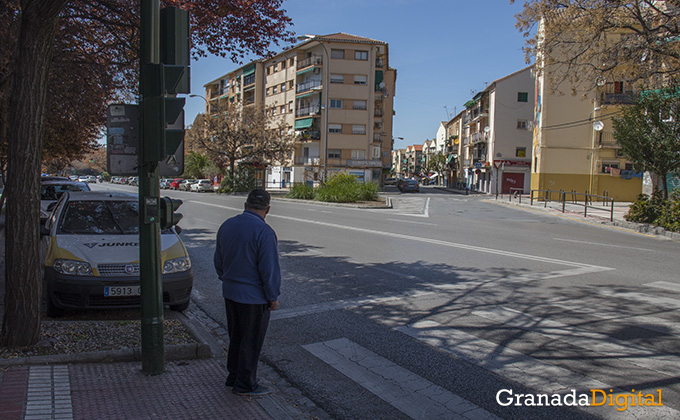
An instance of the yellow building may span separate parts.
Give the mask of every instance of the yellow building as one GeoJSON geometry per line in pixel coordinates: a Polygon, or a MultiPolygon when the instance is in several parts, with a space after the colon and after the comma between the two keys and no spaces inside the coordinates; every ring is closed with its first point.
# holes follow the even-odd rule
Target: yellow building
{"type": "MultiPolygon", "coordinates": [[[[531,173],[531,190],[560,190],[609,196],[618,201],[634,201],[642,189],[642,174],[633,171],[633,164],[622,155],[613,135],[612,117],[617,115],[621,107],[634,102],[637,90],[625,80],[597,80],[596,89],[586,91],[575,89],[567,93],[560,92],[551,85],[549,58],[538,54],[536,65],[536,80],[531,173]]],[[[538,28],[540,36],[543,23],[538,28]]]]}
{"type": "Polygon", "coordinates": [[[338,172],[349,172],[364,181],[382,182],[388,175],[391,167],[393,104],[396,82],[396,70],[389,67],[387,42],[341,33],[321,36],[307,35],[305,41],[270,58],[257,60],[204,85],[210,105],[238,103],[245,105],[265,106],[274,117],[284,116],[286,124],[297,136],[296,148],[292,157],[278,167],[267,168],[267,186],[271,188],[296,182],[318,182],[338,172]]]}

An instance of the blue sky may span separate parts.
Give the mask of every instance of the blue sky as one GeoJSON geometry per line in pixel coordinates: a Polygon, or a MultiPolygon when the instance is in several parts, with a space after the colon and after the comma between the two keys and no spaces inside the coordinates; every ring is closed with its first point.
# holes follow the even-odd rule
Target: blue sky
{"type": "MultiPolygon", "coordinates": [[[[316,34],[321,35],[342,32],[384,41],[389,44],[389,65],[397,70],[397,82],[394,109],[393,135],[405,140],[395,140],[395,148],[403,148],[435,137],[439,123],[447,119],[447,110],[451,117],[463,109],[463,104],[493,81],[527,66],[522,49],[526,41],[515,27],[515,14],[521,12],[521,2],[510,5],[508,0],[313,0],[286,0],[283,4],[294,24],[292,29],[298,34],[316,34]]],[[[192,93],[204,95],[203,85],[239,67],[227,59],[211,57],[191,62],[192,93]]],[[[190,125],[198,113],[203,112],[205,102],[200,98],[187,98],[185,121],[190,125]]],[[[273,49],[277,52],[283,50],[280,46],[273,49]]]]}

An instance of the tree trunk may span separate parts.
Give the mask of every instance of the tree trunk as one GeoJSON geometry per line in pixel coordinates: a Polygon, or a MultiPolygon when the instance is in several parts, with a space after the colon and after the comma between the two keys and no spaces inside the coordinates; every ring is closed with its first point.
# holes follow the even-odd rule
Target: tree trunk
{"type": "Polygon", "coordinates": [[[40,325],[42,286],[39,227],[39,195],[47,81],[55,31],[57,27],[59,13],[67,0],[23,0],[21,4],[21,28],[16,53],[13,90],[10,101],[10,123],[6,193],[7,197],[6,216],[6,282],[5,307],[0,344],[10,348],[35,344],[40,335],[40,325]]]}

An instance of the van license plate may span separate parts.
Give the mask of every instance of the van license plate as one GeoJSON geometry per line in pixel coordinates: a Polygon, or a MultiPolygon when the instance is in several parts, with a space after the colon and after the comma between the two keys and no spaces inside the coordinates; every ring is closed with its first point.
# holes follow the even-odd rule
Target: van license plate
{"type": "Polygon", "coordinates": [[[104,297],[130,296],[139,296],[141,287],[139,286],[104,286],[104,297]]]}

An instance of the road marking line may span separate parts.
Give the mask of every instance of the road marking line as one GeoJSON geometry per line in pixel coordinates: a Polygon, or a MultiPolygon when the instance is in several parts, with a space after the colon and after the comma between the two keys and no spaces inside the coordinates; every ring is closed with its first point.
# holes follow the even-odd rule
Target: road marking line
{"type": "Polygon", "coordinates": [[[471,314],[487,319],[504,326],[508,326],[536,333],[558,341],[564,341],[575,346],[603,354],[605,359],[616,358],[621,358],[627,362],[642,368],[669,375],[676,376],[680,374],[680,357],[659,353],[651,349],[631,343],[616,339],[604,334],[589,331],[563,323],[534,316],[508,308],[498,307],[492,309],[476,310],[471,314]]]}
{"type": "Polygon", "coordinates": [[[403,413],[413,419],[498,419],[498,417],[463,398],[441,387],[345,338],[332,340],[303,346],[309,352],[403,413]]]}
{"type": "MultiPolygon", "coordinates": [[[[370,296],[353,299],[345,299],[328,302],[307,305],[286,309],[280,309],[271,313],[271,320],[280,320],[338,310],[350,309],[365,306],[371,306],[412,299],[429,299],[433,297],[442,298],[445,294],[464,293],[469,290],[480,287],[480,283],[477,279],[471,281],[452,284],[440,284],[428,283],[419,285],[417,290],[380,296],[370,296]]],[[[530,281],[534,281],[586,274],[600,271],[595,267],[580,267],[571,269],[541,273],[531,273],[507,277],[498,279],[487,286],[496,288],[509,283],[526,283],[530,281]]],[[[373,267],[375,270],[409,279],[420,280],[418,277],[385,269],[373,267]]]]}
{"type": "MultiPolygon", "coordinates": [[[[396,233],[343,225],[273,214],[269,214],[268,217],[316,225],[382,236],[443,246],[508,257],[555,264],[593,269],[603,271],[616,270],[612,268],[562,260],[519,253],[458,243],[434,239],[419,237],[396,233]]],[[[226,206],[207,203],[203,203],[203,205],[235,210],[235,208],[226,206]]]]}
{"type": "Polygon", "coordinates": [[[654,282],[645,284],[642,286],[645,286],[663,289],[673,291],[680,292],[680,284],[662,281],[657,281],[659,282],[654,282]]]}
{"type": "Polygon", "coordinates": [[[643,251],[654,252],[654,250],[646,248],[642,248],[626,246],[612,244],[592,242],[575,240],[568,239],[562,238],[553,238],[554,240],[567,242],[571,242],[581,244],[594,245],[606,247],[610,247],[628,249],[643,251]]]}
{"type": "Polygon", "coordinates": [[[433,223],[423,222],[413,221],[407,220],[391,219],[387,219],[385,220],[401,223],[407,223],[424,225],[433,226],[437,226],[437,225],[433,223]]]}
{"type": "MultiPolygon", "coordinates": [[[[617,389],[605,383],[582,375],[564,368],[547,363],[493,342],[485,340],[453,328],[444,326],[434,321],[424,320],[407,326],[397,327],[396,330],[436,348],[443,350],[503,377],[532,389],[541,394],[564,394],[576,389],[577,394],[585,393],[590,397],[589,389],[613,390],[614,394],[624,393],[631,394],[628,390],[617,389]]],[[[585,411],[603,418],[612,419],[632,418],[639,419],[680,418],[680,412],[665,406],[649,407],[631,407],[625,412],[617,411],[615,406],[604,405],[596,407],[578,407],[585,411]]]]}

